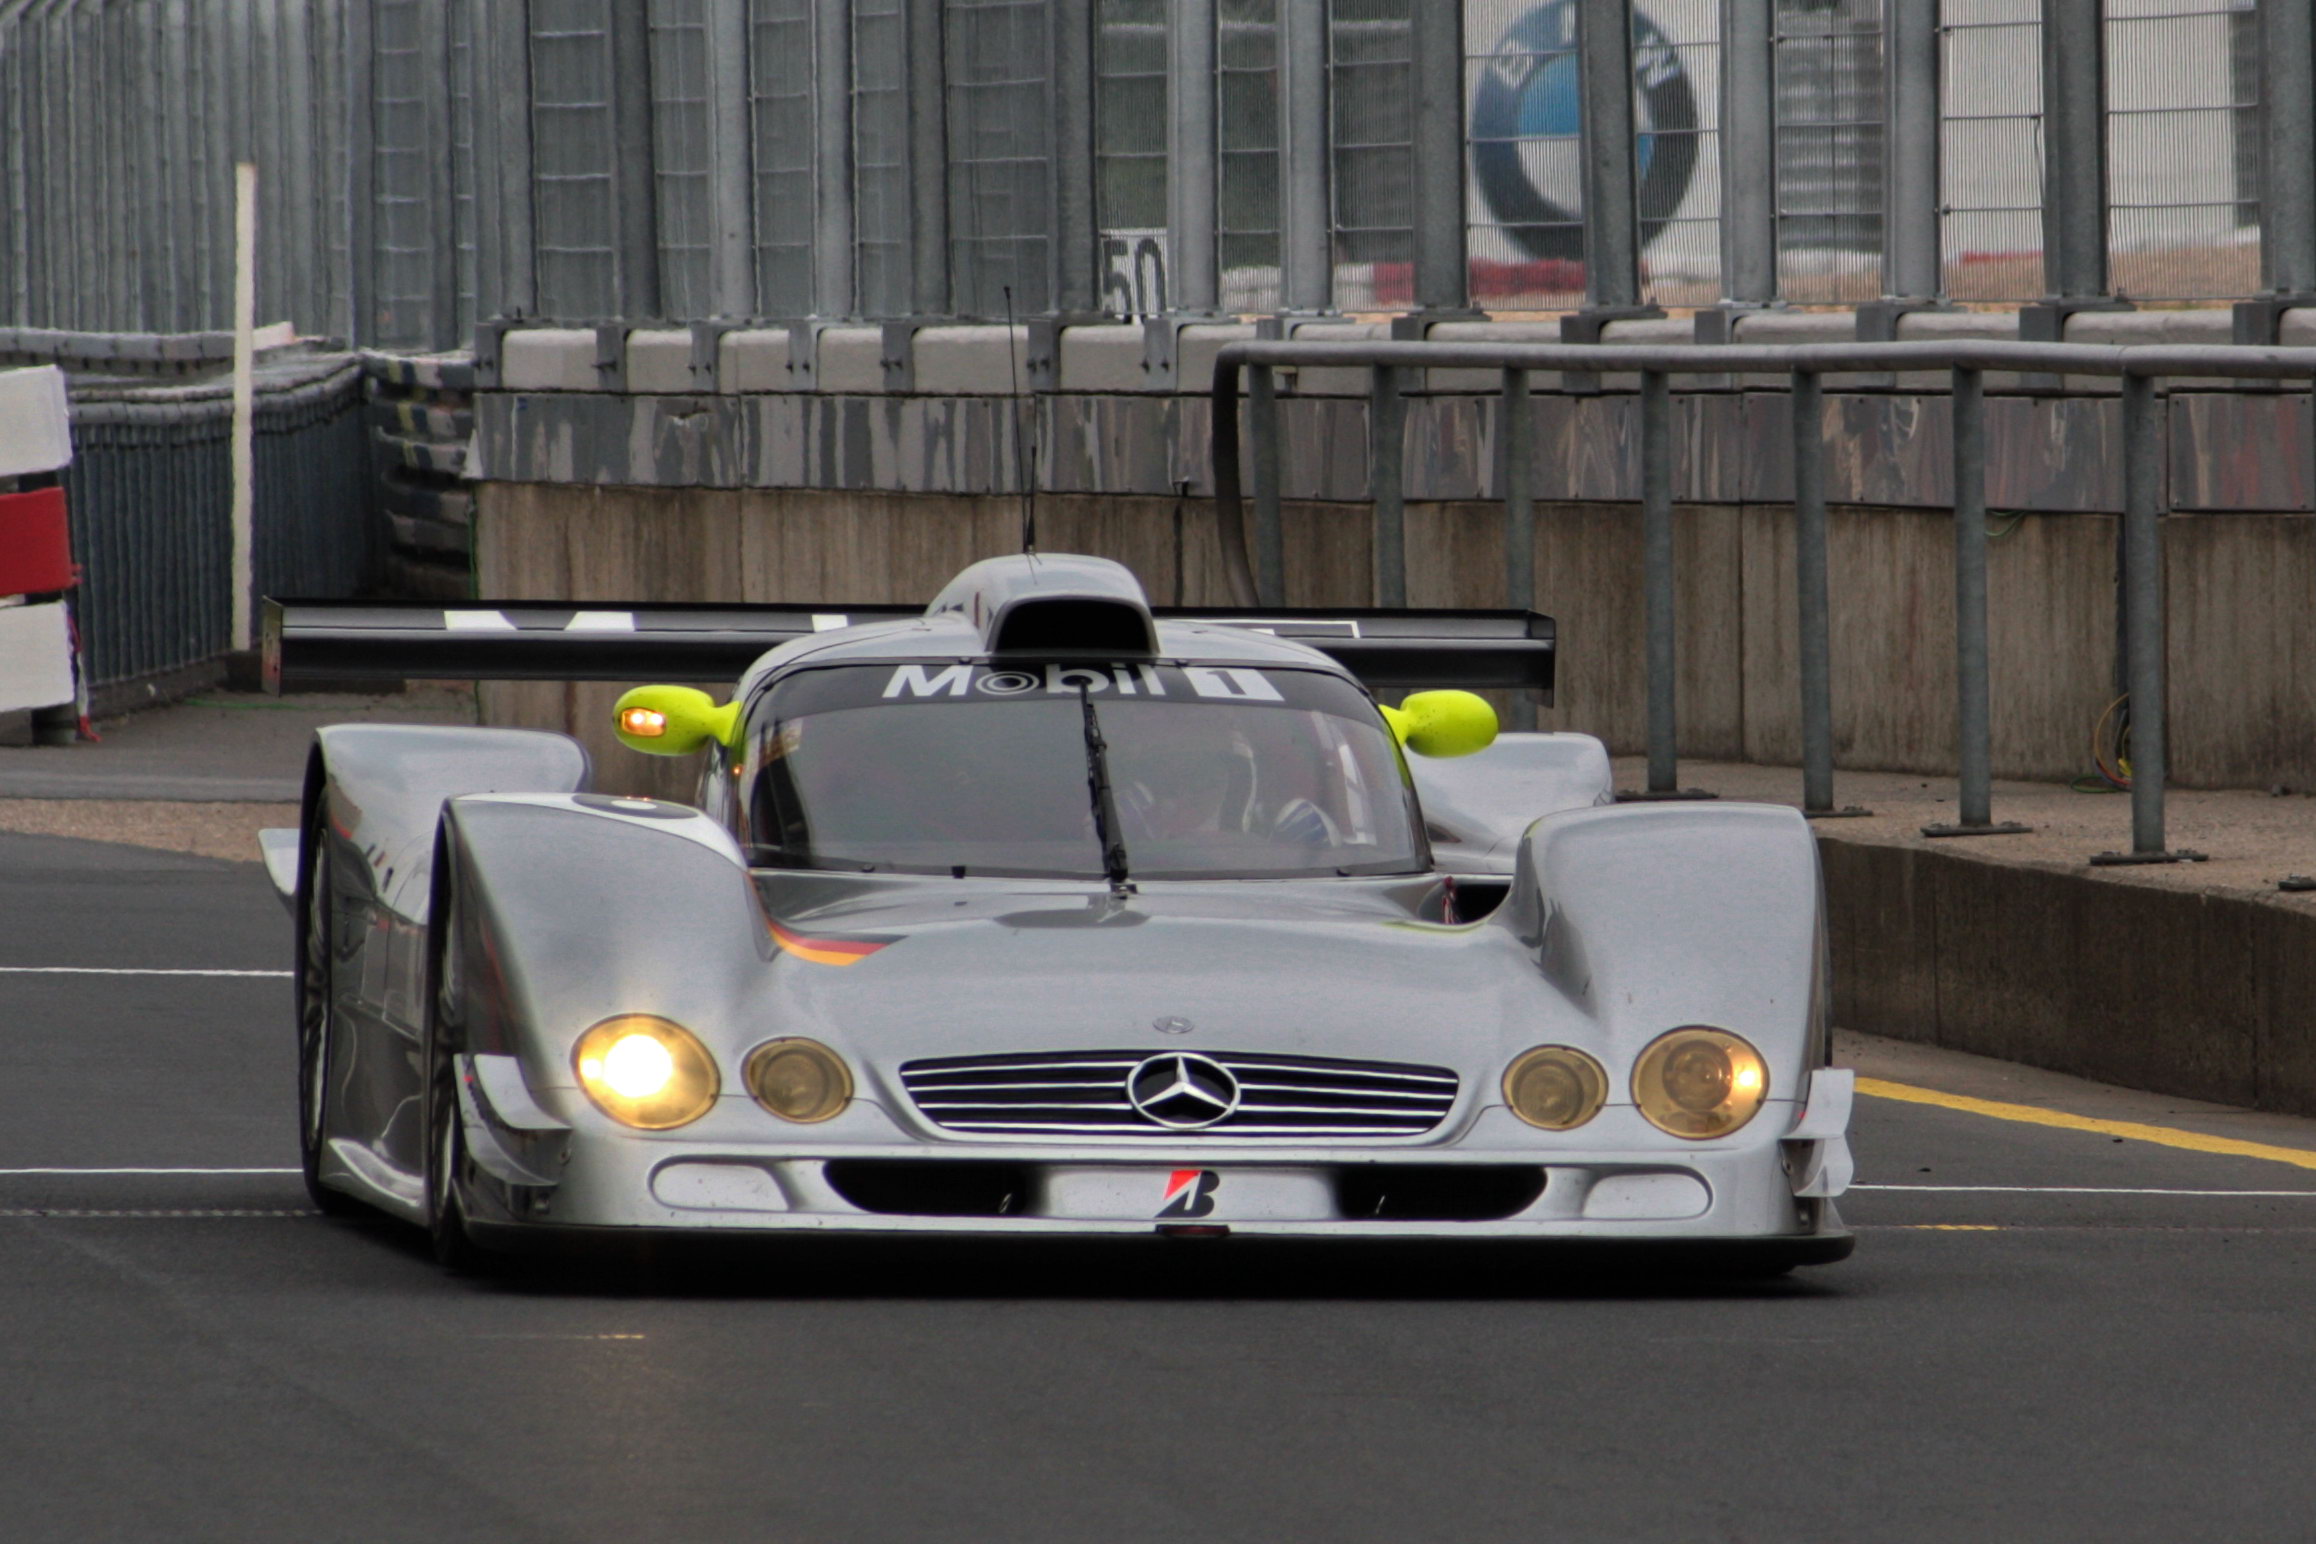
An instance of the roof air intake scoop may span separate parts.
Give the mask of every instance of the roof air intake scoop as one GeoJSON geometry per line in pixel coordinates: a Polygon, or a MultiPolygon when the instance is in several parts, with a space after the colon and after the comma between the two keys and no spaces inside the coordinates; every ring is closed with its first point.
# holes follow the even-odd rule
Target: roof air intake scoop
{"type": "Polygon", "coordinates": [[[1089,653],[1112,658],[1156,653],[1156,629],[1142,587],[1129,570],[1108,559],[1066,554],[1023,555],[989,559],[971,566],[958,575],[928,607],[928,616],[961,611],[981,633],[986,651],[995,654],[1089,653]]]}

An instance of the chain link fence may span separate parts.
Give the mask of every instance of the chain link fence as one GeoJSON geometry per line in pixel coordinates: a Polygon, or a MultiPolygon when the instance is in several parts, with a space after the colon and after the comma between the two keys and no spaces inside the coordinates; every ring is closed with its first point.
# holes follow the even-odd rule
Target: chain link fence
{"type": "Polygon", "coordinates": [[[2262,46],[2263,30],[2294,0],[1026,0],[0,0],[0,324],[121,332],[214,330],[230,319],[233,163],[260,167],[259,318],[366,345],[422,352],[462,345],[480,320],[876,319],[1021,315],[1408,311],[1558,312],[1629,294],[1660,306],[2034,300],[2045,296],[2046,173],[2063,132],[2043,113],[2045,10],[2092,6],[2106,96],[2064,165],[2105,169],[2105,295],[2182,302],[2251,298],[2271,272],[2316,272],[2316,254],[2278,263],[2279,244],[2316,247],[2316,232],[2264,228],[2263,167],[2316,177],[2316,148],[2279,140],[2309,115],[2263,113],[2263,81],[2284,68],[2288,101],[2311,94],[2310,65],[2262,46]],[[1583,89],[1585,21],[1630,27],[1632,220],[1630,285],[1589,273],[1583,151],[1604,94],[1583,89]],[[1434,4],[1451,5],[1463,155],[1426,123],[1417,80],[1444,80],[1434,4]],[[1931,63],[1917,120],[1892,82],[1915,44],[1931,63]],[[1445,248],[1431,194],[1460,186],[1466,219],[1445,248]],[[1894,147],[1934,141],[1942,153],[1917,176],[1894,147]]]}

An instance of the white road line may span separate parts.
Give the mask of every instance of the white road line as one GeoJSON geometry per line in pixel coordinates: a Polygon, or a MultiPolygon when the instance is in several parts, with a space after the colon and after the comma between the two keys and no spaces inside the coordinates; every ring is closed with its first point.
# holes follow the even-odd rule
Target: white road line
{"type": "Polygon", "coordinates": [[[290,978],[294,972],[287,970],[165,968],[120,968],[45,966],[0,966],[0,974],[81,975],[126,976],[262,978],[290,978]]]}
{"type": "Polygon", "coordinates": [[[16,1208],[0,1210],[0,1219],[103,1219],[114,1218],[163,1219],[186,1218],[300,1218],[319,1216],[319,1212],[308,1209],[104,1209],[16,1208]]]}
{"type": "Polygon", "coordinates": [[[21,1168],[0,1168],[0,1177],[27,1176],[235,1176],[246,1175],[284,1176],[301,1173],[297,1168],[251,1167],[25,1167],[21,1168]]]}
{"type": "Polygon", "coordinates": [[[1965,1185],[1852,1184],[1851,1191],[1943,1193],[2194,1196],[2224,1198],[2270,1198],[2291,1197],[2316,1198],[2316,1189],[2286,1190],[2226,1190],[2117,1187],[2092,1187],[1965,1185]]]}

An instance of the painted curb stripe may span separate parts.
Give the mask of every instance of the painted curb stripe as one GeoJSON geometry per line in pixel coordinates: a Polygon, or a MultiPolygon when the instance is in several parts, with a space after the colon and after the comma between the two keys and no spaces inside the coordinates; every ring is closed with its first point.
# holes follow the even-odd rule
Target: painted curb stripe
{"type": "Polygon", "coordinates": [[[2136,1122],[2105,1120],[2042,1108],[1981,1099],[1861,1076],[1856,1083],[1857,1092],[1871,1097],[1945,1108],[2014,1122],[2090,1133],[2215,1155],[2252,1158],[2316,1170],[2316,1151],[2258,1143],[2136,1122]]]}
{"type": "Polygon", "coordinates": [[[769,926],[774,939],[785,952],[815,963],[836,966],[852,965],[897,941],[892,937],[829,938],[805,936],[771,919],[769,926]]]}

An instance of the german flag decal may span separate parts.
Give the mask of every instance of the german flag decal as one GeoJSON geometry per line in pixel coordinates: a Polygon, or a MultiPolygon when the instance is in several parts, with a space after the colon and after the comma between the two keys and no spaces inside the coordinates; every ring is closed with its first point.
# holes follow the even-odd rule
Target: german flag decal
{"type": "Polygon", "coordinates": [[[776,942],[787,953],[818,964],[837,966],[852,965],[899,940],[897,936],[868,936],[848,937],[810,936],[796,932],[777,921],[768,919],[769,928],[776,942]]]}

